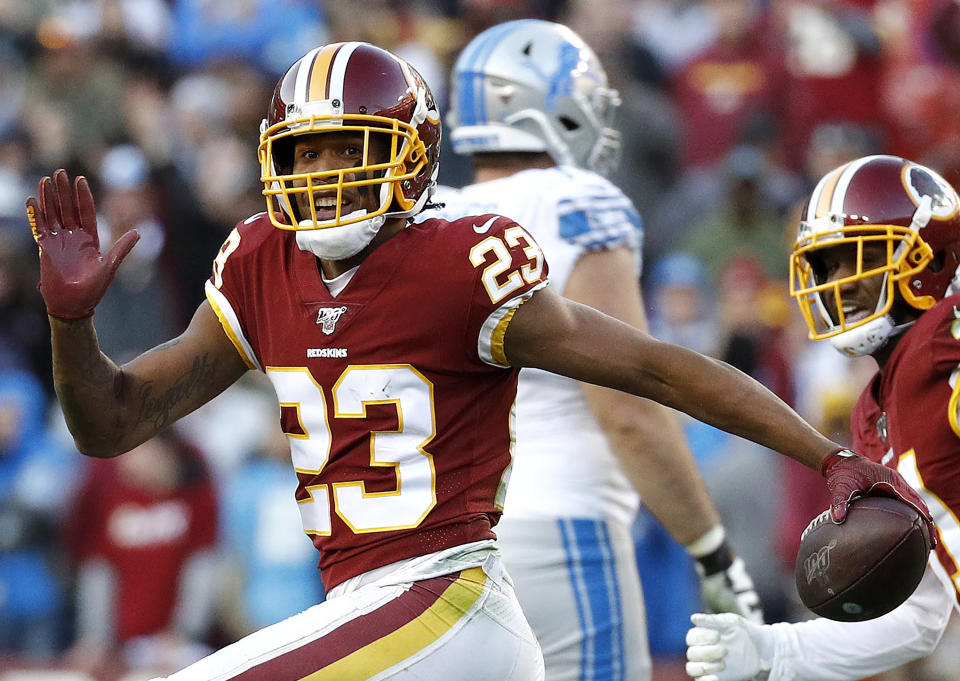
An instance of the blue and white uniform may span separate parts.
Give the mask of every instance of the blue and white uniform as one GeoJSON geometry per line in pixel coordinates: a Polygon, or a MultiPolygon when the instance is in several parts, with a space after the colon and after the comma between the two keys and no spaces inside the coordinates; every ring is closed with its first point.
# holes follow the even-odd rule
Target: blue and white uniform
{"type": "MultiPolygon", "coordinates": [[[[503,517],[495,529],[507,568],[514,579],[517,595],[543,649],[548,681],[605,681],[650,679],[650,668],[643,603],[630,529],[640,499],[626,478],[587,403],[578,381],[526,367],[520,373],[517,401],[517,437],[503,517]]],[[[442,217],[490,213],[506,215],[524,227],[537,241],[551,265],[551,284],[561,295],[580,257],[589,251],[625,247],[636,253],[639,277],[642,231],[640,218],[630,200],[610,182],[595,173],[569,166],[524,170],[506,178],[475,184],[460,190],[441,187],[433,199],[446,205],[438,211],[442,217]]],[[[438,214],[427,210],[424,217],[438,214]]]]}

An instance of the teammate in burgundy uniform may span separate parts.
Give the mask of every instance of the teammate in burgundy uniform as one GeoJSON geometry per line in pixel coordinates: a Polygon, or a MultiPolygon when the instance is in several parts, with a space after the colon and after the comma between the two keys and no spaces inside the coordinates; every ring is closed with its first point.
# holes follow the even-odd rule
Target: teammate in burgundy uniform
{"type": "Polygon", "coordinates": [[[850,623],[819,619],[801,623],[758,626],[731,615],[693,615],[695,627],[688,632],[688,673],[699,681],[746,681],[766,672],[769,681],[849,681],[865,678],[930,654],[939,642],[954,609],[960,609],[960,571],[954,557],[960,555],[960,381],[960,200],[952,187],[931,169],[894,156],[867,156],[828,172],[815,189],[801,224],[791,263],[794,295],[815,339],[829,339],[838,350],[850,356],[873,355],[880,368],[859,398],[851,418],[854,447],[873,460],[898,470],[926,501],[939,527],[939,544],[929,560],[927,574],[913,595],[901,607],[873,621],[850,623]]]}
{"type": "Polygon", "coordinates": [[[27,199],[27,212],[40,248],[41,286],[51,324],[56,389],[76,444],[87,455],[105,457],[125,452],[223,391],[251,368],[266,372],[276,389],[299,480],[298,498],[305,529],[319,547],[328,601],[254,634],[171,676],[170,680],[432,679],[491,680],[543,678],[542,658],[500,563],[493,534],[509,473],[513,404],[519,367],[532,366],[651,398],[823,470],[841,521],[851,496],[871,490],[923,503],[894,471],[836,447],[755,381],[721,363],[680,347],[665,344],[596,311],[563,299],[547,286],[547,266],[534,240],[509,219],[491,215],[408,224],[427,205],[437,172],[441,120],[428,87],[408,63],[367,43],[337,43],[312,50],[289,69],[276,86],[259,147],[267,211],[238,225],[219,252],[204,300],[183,335],[118,367],[100,352],[92,320],[94,308],[138,235],[128,232],[104,256],[100,255],[93,198],[83,177],[71,184],[64,170],[40,181],[38,198],[27,199]]]}

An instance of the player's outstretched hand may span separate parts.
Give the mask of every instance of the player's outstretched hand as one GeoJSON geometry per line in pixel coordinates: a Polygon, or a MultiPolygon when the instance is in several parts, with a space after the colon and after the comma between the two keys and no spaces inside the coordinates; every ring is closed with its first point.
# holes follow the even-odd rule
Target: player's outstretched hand
{"type": "Polygon", "coordinates": [[[686,634],[687,654],[686,673],[697,681],[749,681],[766,678],[771,666],[774,644],[773,635],[769,627],[752,623],[741,616],[732,613],[712,614],[695,613],[690,618],[694,625],[686,634]]]}
{"type": "Polygon", "coordinates": [[[40,251],[41,274],[40,289],[45,301],[48,315],[63,319],[77,319],[90,317],[113,279],[120,264],[140,237],[136,230],[130,230],[119,239],[104,257],[100,251],[94,200],[86,178],[78,175],[72,186],[65,170],[58,169],[52,177],[43,177],[38,184],[38,197],[29,197],[26,202],[27,217],[40,251]]]}
{"type": "Polygon", "coordinates": [[[896,498],[914,507],[927,522],[932,542],[936,546],[936,529],[926,504],[896,470],[874,462],[849,450],[841,449],[826,458],[820,469],[826,480],[831,499],[831,519],[837,524],[842,523],[846,517],[850,502],[855,498],[866,495],[878,495],[896,498]]]}
{"type": "Polygon", "coordinates": [[[733,613],[741,615],[753,622],[763,624],[763,616],[759,598],[752,580],[742,559],[733,555],[728,548],[720,561],[715,554],[696,560],[695,566],[700,582],[701,595],[706,607],[713,613],[733,613]]]}

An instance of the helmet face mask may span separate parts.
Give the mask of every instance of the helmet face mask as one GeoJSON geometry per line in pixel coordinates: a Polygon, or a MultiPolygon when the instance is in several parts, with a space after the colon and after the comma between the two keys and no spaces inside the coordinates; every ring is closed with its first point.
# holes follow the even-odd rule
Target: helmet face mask
{"type": "Polygon", "coordinates": [[[258,154],[270,222],[280,229],[300,231],[323,229],[367,222],[373,217],[409,217],[420,211],[436,185],[441,128],[439,114],[428,86],[411,66],[391,53],[365,43],[337,43],[312,50],[287,70],[276,86],[268,116],[262,123],[258,154]],[[326,135],[354,133],[362,146],[358,164],[348,167],[293,173],[293,148],[298,138],[305,135],[326,135]],[[374,191],[379,198],[373,210],[354,210],[344,216],[341,210],[345,195],[374,191]],[[332,190],[337,192],[332,216],[318,216],[317,203],[324,196],[329,202],[332,190]]]}
{"type": "Polygon", "coordinates": [[[614,169],[619,159],[620,137],[613,124],[620,101],[617,91],[608,87],[607,76],[595,53],[571,30],[559,24],[531,19],[508,22],[495,26],[475,37],[458,58],[453,73],[453,93],[449,120],[454,129],[452,136],[454,151],[463,154],[482,152],[547,152],[557,164],[575,165],[604,174],[614,169]]]}
{"type": "Polygon", "coordinates": [[[828,338],[888,314],[895,300],[899,283],[912,275],[926,263],[918,263],[918,267],[908,267],[904,261],[909,252],[929,252],[929,248],[916,247],[916,234],[904,228],[892,225],[868,227],[843,227],[828,238],[809,231],[810,236],[798,238],[791,261],[791,294],[796,298],[805,319],[817,338],[828,338]],[[857,282],[876,290],[876,298],[872,313],[849,320],[845,311],[851,309],[853,301],[843,292],[857,282]],[[848,275],[828,280],[822,260],[827,249],[844,249],[850,251],[847,257],[854,263],[848,275]]]}
{"type": "Polygon", "coordinates": [[[327,170],[294,173],[293,161],[275,161],[276,173],[263,176],[265,197],[275,197],[286,213],[293,216],[292,224],[278,225],[285,230],[313,229],[347,224],[386,213],[395,198],[401,207],[409,208],[411,204],[402,194],[396,198],[395,187],[400,183],[414,178],[424,165],[426,156],[422,142],[398,124],[386,132],[369,127],[382,122],[367,117],[356,121],[345,118],[336,125],[324,125],[324,120],[311,120],[308,133],[292,130],[284,130],[268,137],[265,142],[264,155],[276,159],[292,158],[295,142],[306,135],[332,135],[355,132],[362,147],[361,160],[358,166],[327,170]],[[376,208],[360,216],[350,217],[340,214],[345,194],[353,189],[366,193],[372,191],[380,196],[376,208]],[[316,204],[320,194],[326,195],[332,189],[336,190],[335,216],[328,219],[318,218],[316,204]],[[411,160],[412,155],[420,156],[418,162],[411,160]]]}
{"type": "Polygon", "coordinates": [[[952,187],[929,168],[892,156],[870,156],[853,161],[825,175],[814,191],[800,225],[790,262],[790,294],[794,297],[809,328],[811,340],[829,338],[838,349],[850,355],[871,354],[913,318],[956,290],[960,265],[960,201],[952,187]],[[851,265],[831,280],[821,261],[829,258],[827,249],[845,249],[851,265]],[[865,290],[873,292],[872,308],[867,310],[865,301],[856,297],[865,290]]]}

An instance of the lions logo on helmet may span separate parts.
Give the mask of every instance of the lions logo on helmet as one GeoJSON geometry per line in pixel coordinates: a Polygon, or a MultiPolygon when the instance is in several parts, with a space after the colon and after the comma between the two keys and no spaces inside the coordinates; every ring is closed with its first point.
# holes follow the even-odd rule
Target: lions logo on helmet
{"type": "Polygon", "coordinates": [[[619,133],[611,127],[620,101],[617,91],[608,87],[607,75],[595,53],[571,30],[559,24],[538,20],[519,20],[498,25],[476,36],[463,51],[455,64],[453,74],[453,93],[448,121],[451,125],[454,151],[459,154],[517,151],[549,153],[556,163],[574,165],[603,174],[610,172],[617,165],[620,146],[619,133]]]}

